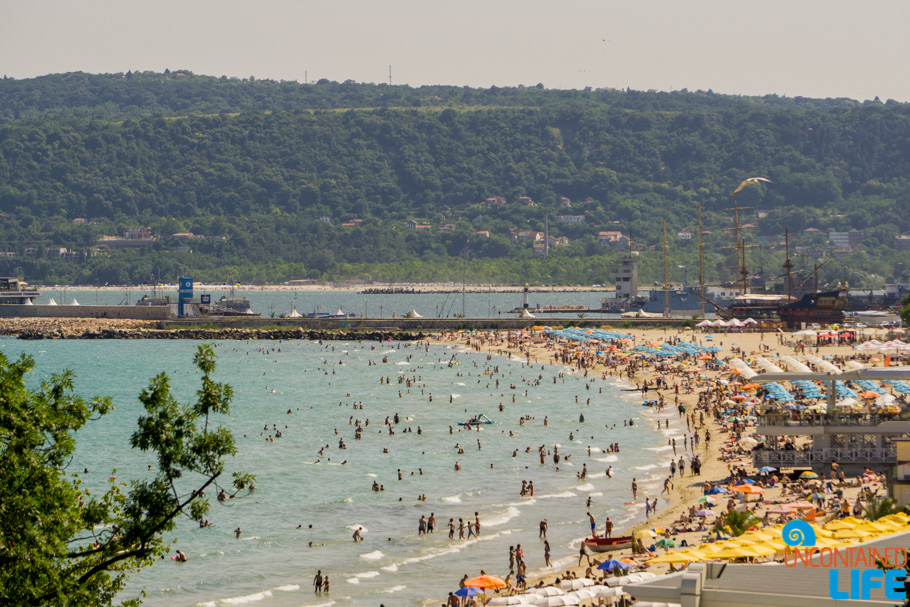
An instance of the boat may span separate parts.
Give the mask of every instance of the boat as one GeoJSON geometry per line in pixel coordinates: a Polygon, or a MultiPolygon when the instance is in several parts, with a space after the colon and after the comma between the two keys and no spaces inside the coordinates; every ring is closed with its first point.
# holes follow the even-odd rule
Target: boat
{"type": "Polygon", "coordinates": [[[26,283],[21,283],[17,278],[7,277],[0,277],[0,305],[9,304],[33,305],[33,300],[41,296],[38,291],[24,288],[26,283]]]}
{"type": "Polygon", "coordinates": [[[844,312],[848,305],[847,287],[839,287],[835,290],[816,293],[807,293],[800,299],[780,306],[779,312],[781,320],[787,323],[788,328],[802,328],[803,324],[808,325],[814,323],[821,325],[839,324],[844,322],[845,316],[844,312]]]}
{"type": "Polygon", "coordinates": [[[484,414],[479,414],[464,422],[459,422],[458,425],[463,426],[488,425],[496,423],[484,414]]]}
{"type": "Polygon", "coordinates": [[[255,315],[252,311],[249,298],[240,297],[231,297],[223,296],[218,301],[213,304],[211,309],[210,314],[215,315],[238,315],[251,316],[255,315]]]}
{"type": "Polygon", "coordinates": [[[592,537],[584,540],[585,547],[593,553],[603,553],[632,548],[632,536],[619,536],[617,537],[592,537]]]}

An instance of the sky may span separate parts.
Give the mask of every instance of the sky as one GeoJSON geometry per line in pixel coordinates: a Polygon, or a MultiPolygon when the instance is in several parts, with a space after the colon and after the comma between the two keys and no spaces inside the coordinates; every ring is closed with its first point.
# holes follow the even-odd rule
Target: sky
{"type": "Polygon", "coordinates": [[[455,2],[400,0],[153,0],[8,0],[0,9],[0,73],[19,79],[64,72],[116,73],[131,70],[187,69],[199,74],[312,81],[324,78],[335,81],[388,82],[390,65],[393,84],[441,84],[478,87],[544,84],[547,88],[630,88],[638,90],[710,90],[725,94],[805,96],[910,101],[910,1],[776,0],[561,0],[462,0],[455,2]]]}

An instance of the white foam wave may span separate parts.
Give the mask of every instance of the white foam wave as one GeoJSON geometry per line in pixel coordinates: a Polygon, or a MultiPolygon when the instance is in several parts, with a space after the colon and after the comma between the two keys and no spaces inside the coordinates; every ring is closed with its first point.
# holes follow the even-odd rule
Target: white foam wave
{"type": "Polygon", "coordinates": [[[261,539],[261,537],[259,536],[251,536],[249,537],[245,537],[239,539],[242,541],[247,541],[261,539]]]}
{"type": "Polygon", "coordinates": [[[589,492],[594,490],[595,489],[594,485],[590,483],[585,483],[587,484],[580,485],[576,487],[575,486],[575,490],[585,492],[589,492]]]}
{"type": "Polygon", "coordinates": [[[618,461],[618,456],[614,454],[611,454],[601,458],[595,458],[595,461],[604,462],[606,463],[610,462],[614,462],[618,461]]]}
{"type": "Polygon", "coordinates": [[[410,363],[406,361],[401,361],[394,364],[398,365],[409,365],[410,363]]]}
{"type": "Polygon", "coordinates": [[[506,512],[490,518],[482,524],[486,526],[491,526],[493,527],[501,525],[516,517],[520,514],[520,509],[510,506],[506,511],[506,512]]]}
{"type": "Polygon", "coordinates": [[[407,588],[407,586],[403,585],[398,585],[387,589],[382,590],[381,592],[390,594],[393,593],[398,592],[407,588]]]}
{"type": "Polygon", "coordinates": [[[563,498],[568,498],[577,497],[577,495],[571,491],[566,491],[558,493],[541,495],[535,496],[540,499],[563,498]]]}
{"type": "Polygon", "coordinates": [[[398,565],[394,564],[380,568],[384,571],[393,573],[398,571],[398,565]]]}
{"type": "Polygon", "coordinates": [[[663,445],[665,446],[658,447],[646,448],[646,450],[658,452],[662,451],[671,450],[673,449],[672,445],[663,445]]]}
{"type": "Polygon", "coordinates": [[[219,600],[222,605],[238,605],[261,601],[266,598],[273,596],[271,591],[267,590],[262,592],[246,596],[234,597],[219,600]]]}
{"type": "Polygon", "coordinates": [[[444,502],[451,503],[459,503],[462,501],[460,497],[460,493],[459,495],[447,496],[442,498],[443,503],[444,502]]]}
{"type": "Polygon", "coordinates": [[[592,492],[588,494],[590,495],[588,496],[595,497],[599,497],[604,495],[603,492],[592,492]]]}
{"type": "Polygon", "coordinates": [[[456,382],[456,384],[454,385],[465,386],[467,385],[463,382],[456,382]]]}
{"type": "Polygon", "coordinates": [[[454,393],[451,395],[453,399],[456,399],[461,397],[461,394],[454,393]]]}
{"type": "Polygon", "coordinates": [[[381,559],[384,555],[381,551],[377,550],[368,553],[360,554],[360,558],[367,560],[377,560],[381,559]]]}
{"type": "Polygon", "coordinates": [[[274,588],[273,590],[280,591],[289,592],[299,590],[300,586],[296,584],[289,584],[274,588]]]}
{"type": "Polygon", "coordinates": [[[352,577],[346,579],[347,582],[353,584],[359,584],[361,579],[368,579],[376,577],[380,575],[380,571],[369,571],[356,574],[352,577]]]}
{"type": "Polygon", "coordinates": [[[649,464],[651,465],[640,466],[634,467],[634,469],[639,470],[650,470],[656,468],[660,467],[659,466],[658,464],[649,464]]]}
{"type": "Polygon", "coordinates": [[[377,478],[378,475],[373,473],[369,473],[365,476],[372,478],[377,478]]]}

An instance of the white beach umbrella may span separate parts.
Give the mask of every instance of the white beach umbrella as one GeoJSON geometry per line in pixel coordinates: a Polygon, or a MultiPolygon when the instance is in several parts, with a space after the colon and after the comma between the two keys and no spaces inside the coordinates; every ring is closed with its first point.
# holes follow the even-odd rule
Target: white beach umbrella
{"type": "Polygon", "coordinates": [[[573,605],[577,605],[581,602],[578,597],[568,594],[556,596],[539,596],[528,604],[540,607],[559,607],[573,605]]]}
{"type": "Polygon", "coordinates": [[[583,588],[574,591],[568,594],[577,597],[581,601],[592,599],[597,597],[597,594],[590,588],[583,588]]]}
{"type": "Polygon", "coordinates": [[[547,587],[537,588],[528,591],[526,594],[532,595],[536,595],[542,597],[561,596],[565,594],[563,590],[557,587],[553,586],[545,586],[547,587]]]}
{"type": "Polygon", "coordinates": [[[561,582],[560,587],[564,590],[574,590],[587,587],[594,585],[594,581],[590,579],[586,578],[579,578],[577,579],[565,580],[561,582]]]}
{"type": "Polygon", "coordinates": [[[501,606],[505,606],[529,604],[532,597],[529,595],[515,595],[513,596],[507,596],[497,597],[489,600],[486,604],[494,607],[501,606]]]}
{"type": "Polygon", "coordinates": [[[614,587],[599,585],[587,589],[588,591],[595,592],[598,598],[607,598],[620,596],[623,594],[623,590],[621,586],[612,586],[614,587]]]}

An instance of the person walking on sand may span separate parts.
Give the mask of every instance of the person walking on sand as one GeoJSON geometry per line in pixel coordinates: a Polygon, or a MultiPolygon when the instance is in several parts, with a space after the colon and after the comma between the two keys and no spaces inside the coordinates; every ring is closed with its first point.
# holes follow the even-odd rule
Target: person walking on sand
{"type": "Polygon", "coordinates": [[[590,554],[587,550],[583,540],[580,544],[579,555],[578,566],[581,566],[582,558],[586,558],[589,566],[591,565],[590,554]]]}

